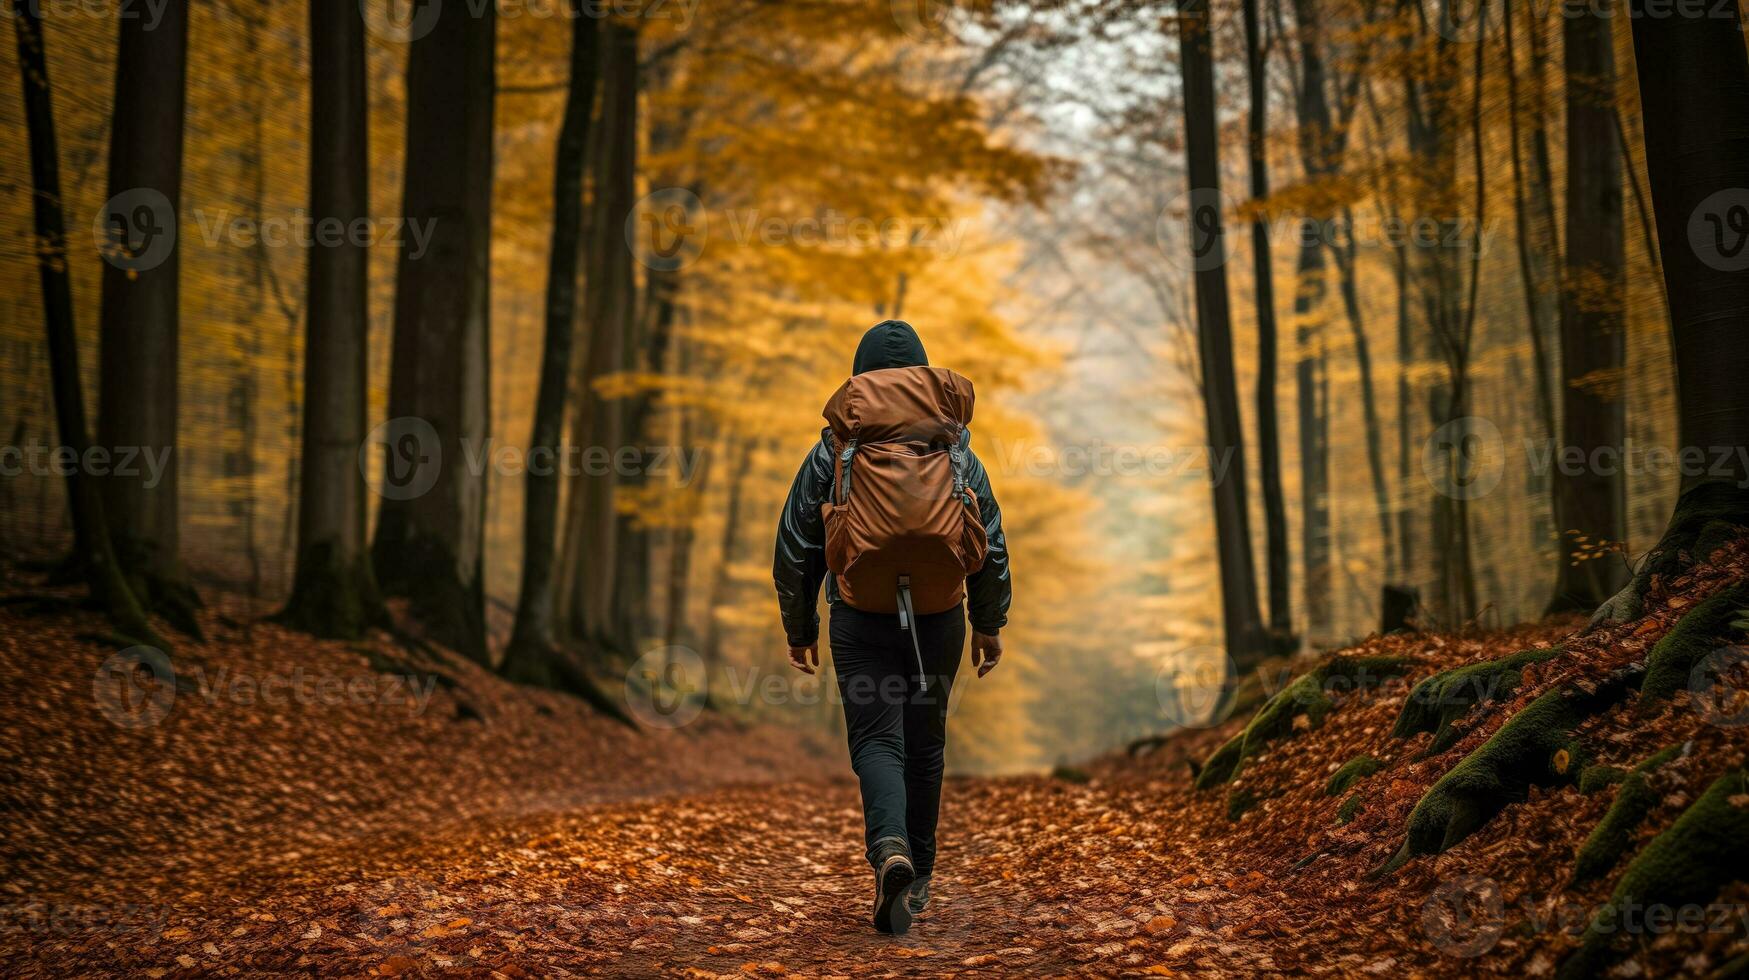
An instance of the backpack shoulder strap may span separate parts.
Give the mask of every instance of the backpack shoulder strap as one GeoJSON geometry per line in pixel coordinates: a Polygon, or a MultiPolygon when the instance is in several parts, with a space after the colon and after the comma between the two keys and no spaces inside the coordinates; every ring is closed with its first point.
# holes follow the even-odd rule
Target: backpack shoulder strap
{"type": "Polygon", "coordinates": [[[968,426],[961,426],[959,438],[948,450],[952,469],[954,484],[954,492],[956,496],[963,494],[969,485],[970,447],[970,434],[968,426]]]}

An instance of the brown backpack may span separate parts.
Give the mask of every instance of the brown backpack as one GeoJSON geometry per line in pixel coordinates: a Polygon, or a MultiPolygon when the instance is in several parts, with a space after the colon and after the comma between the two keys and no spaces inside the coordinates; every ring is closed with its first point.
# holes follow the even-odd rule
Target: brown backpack
{"type": "Polygon", "coordinates": [[[971,381],[945,368],[917,366],[870,371],[848,379],[823,409],[835,458],[832,494],[821,507],[826,531],[826,561],[844,601],[862,611],[900,614],[902,628],[909,628],[912,616],[947,611],[962,601],[965,577],[982,568],[988,547],[976,497],[967,484],[969,450],[966,427],[972,416],[974,397],[971,381]]]}

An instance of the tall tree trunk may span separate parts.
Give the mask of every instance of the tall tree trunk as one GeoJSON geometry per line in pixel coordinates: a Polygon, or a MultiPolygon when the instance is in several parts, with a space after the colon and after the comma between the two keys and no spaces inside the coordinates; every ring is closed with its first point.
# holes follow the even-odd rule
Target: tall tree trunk
{"type": "MultiPolygon", "coordinates": [[[[367,547],[368,508],[358,451],[366,436],[368,372],[368,249],[349,235],[309,250],[307,315],[297,560],[291,597],[282,617],[288,624],[322,636],[351,638],[385,619],[367,547]]],[[[310,193],[312,221],[348,227],[369,217],[367,94],[364,20],[356,6],[311,4],[311,138],[310,193]]]]}
{"type": "Polygon", "coordinates": [[[1742,458],[1749,439],[1749,339],[1742,326],[1749,313],[1749,143],[1749,118],[1740,109],[1749,102],[1749,69],[1738,8],[1733,4],[1716,9],[1647,11],[1644,0],[1633,0],[1631,7],[1636,68],[1639,81],[1647,169],[1668,298],[1678,390],[1679,436],[1683,452],[1705,456],[1700,466],[1684,466],[1680,496],[1665,534],[1622,591],[1597,611],[1596,621],[1637,617],[1652,578],[1679,568],[1685,554],[1700,558],[1733,534],[1732,525],[1749,524],[1749,492],[1742,488],[1749,471],[1742,458]]]}
{"type": "MultiPolygon", "coordinates": [[[[626,399],[621,420],[624,427],[621,444],[637,448],[640,463],[635,472],[622,476],[619,488],[620,497],[634,501],[636,510],[619,513],[619,571],[615,578],[616,648],[636,652],[644,638],[655,633],[656,625],[652,605],[653,580],[651,564],[653,537],[642,513],[650,459],[644,448],[653,402],[650,393],[642,388],[626,399]]],[[[672,338],[675,314],[674,293],[679,288],[675,273],[650,268],[646,273],[646,285],[632,363],[626,369],[652,375],[663,370],[672,338]]]]}
{"type": "Polygon", "coordinates": [[[488,659],[484,629],[483,561],[487,482],[485,473],[470,465],[469,455],[483,452],[489,417],[489,292],[495,72],[495,7],[486,3],[477,17],[458,6],[435,18],[430,32],[412,42],[407,73],[407,162],[403,210],[409,222],[428,222],[430,238],[422,253],[409,235],[399,259],[382,504],[373,546],[373,565],[384,594],[407,597],[433,637],[484,664],[488,659]]]}
{"type": "Polygon", "coordinates": [[[1266,536],[1267,601],[1270,628],[1279,644],[1292,635],[1286,512],[1281,483],[1276,397],[1277,337],[1268,220],[1262,208],[1269,195],[1266,137],[1267,127],[1267,67],[1261,45],[1258,0],[1243,0],[1246,43],[1249,99],[1247,142],[1251,197],[1256,210],[1251,225],[1258,337],[1258,371],[1256,401],[1261,487],[1264,505],[1266,536]]]}
{"type": "Polygon", "coordinates": [[[1626,325],[1622,175],[1614,128],[1615,75],[1612,18],[1607,10],[1582,8],[1563,17],[1567,102],[1566,256],[1561,301],[1562,438],[1555,461],[1557,531],[1561,536],[1557,583],[1549,611],[1593,610],[1621,588],[1625,568],[1614,552],[1598,548],[1625,543],[1627,518],[1622,458],[1626,436],[1625,393],[1626,325]],[[1567,452],[1583,453],[1581,466],[1567,465],[1567,452]]]}
{"type": "MultiPolygon", "coordinates": [[[[1457,104],[1459,81],[1457,54],[1447,36],[1458,33],[1451,2],[1441,0],[1438,13],[1442,26],[1422,64],[1405,67],[1409,146],[1416,163],[1412,198],[1416,220],[1436,232],[1412,236],[1407,253],[1409,283],[1419,299],[1423,329],[1409,334],[1414,362],[1425,356],[1441,358],[1447,376],[1424,393],[1431,426],[1434,493],[1432,500],[1431,549],[1437,560],[1436,591],[1439,612],[1452,624],[1467,621],[1475,612],[1467,542],[1468,447],[1472,441],[1465,420],[1468,410],[1468,332],[1472,322],[1463,305],[1464,274],[1458,250],[1450,246],[1454,231],[1464,225],[1457,194],[1457,104]],[[1420,336],[1431,344],[1413,343],[1420,336]]],[[[1408,3],[1404,15],[1419,23],[1417,11],[1408,3]]],[[[1486,46],[1477,41],[1478,58],[1486,46]]]]}
{"type": "Polygon", "coordinates": [[[750,463],[759,441],[752,438],[737,438],[731,434],[730,442],[735,448],[728,455],[732,462],[727,471],[729,477],[723,526],[719,541],[719,553],[706,611],[705,637],[701,648],[707,677],[714,677],[720,669],[722,633],[719,610],[728,603],[733,587],[731,571],[737,548],[742,517],[744,488],[750,463]]]}
{"type": "Polygon", "coordinates": [[[1382,445],[1383,435],[1374,382],[1370,339],[1367,334],[1359,296],[1356,248],[1352,235],[1352,214],[1344,212],[1344,224],[1350,231],[1345,240],[1329,242],[1329,249],[1338,266],[1340,289],[1346,319],[1349,325],[1358,376],[1369,474],[1373,489],[1375,517],[1379,528],[1384,556],[1384,582],[1393,582],[1397,575],[1396,552],[1392,527],[1390,496],[1386,479],[1382,445]]]}
{"type": "Polygon", "coordinates": [[[613,601],[619,524],[615,510],[617,441],[623,432],[623,399],[603,396],[596,382],[624,367],[635,313],[633,260],[624,238],[627,218],[634,204],[638,36],[635,28],[610,21],[602,31],[602,102],[599,140],[595,140],[594,191],[584,262],[586,271],[584,318],[590,341],[578,367],[578,393],[572,419],[572,433],[585,451],[585,466],[571,488],[556,610],[560,630],[602,652],[615,648],[613,601]]]}
{"type": "Polygon", "coordinates": [[[1188,185],[1192,214],[1191,227],[1200,360],[1208,441],[1213,458],[1225,466],[1223,476],[1212,484],[1226,646],[1237,670],[1248,670],[1269,653],[1266,631],[1259,615],[1246,498],[1243,442],[1234,369],[1219,194],[1218,143],[1208,0],[1180,0],[1178,22],[1185,123],[1188,185]]]}
{"type": "Polygon", "coordinates": [[[571,369],[573,341],[577,327],[576,302],[584,221],[583,205],[584,177],[599,68],[598,18],[580,15],[574,17],[569,87],[557,142],[554,184],[554,215],[550,246],[542,362],[530,444],[531,459],[547,453],[553,467],[530,466],[525,479],[524,546],[520,592],[512,635],[503,666],[506,676],[526,683],[551,683],[547,662],[558,654],[554,624],[553,564],[558,533],[559,477],[557,462],[563,436],[565,404],[571,369]]]}
{"type": "MultiPolygon", "coordinates": [[[[1539,416],[1547,436],[1553,439],[1557,425],[1551,379],[1552,375],[1546,329],[1549,227],[1540,219],[1551,211],[1553,190],[1536,175],[1527,201],[1525,166],[1520,135],[1520,101],[1515,52],[1515,16],[1510,0],[1503,0],[1505,74],[1507,83],[1510,156],[1513,178],[1516,240],[1521,286],[1526,307],[1527,329],[1532,348],[1539,416]],[[1530,207],[1537,207],[1534,219],[1530,207]]],[[[1543,101],[1539,92],[1533,103],[1530,119],[1533,146],[1546,151],[1545,123],[1542,109],[1543,101]]],[[[1533,71],[1532,85],[1541,88],[1542,76],[1533,71]]],[[[1541,29],[1533,20],[1530,25],[1533,33],[1541,29]]]]}
{"type": "MultiPolygon", "coordinates": [[[[29,0],[11,0],[28,136],[35,238],[54,406],[61,441],[81,464],[90,458],[92,448],[84,405],[72,296],[46,50],[38,4],[29,0]]],[[[67,486],[75,539],[75,561],[86,577],[91,592],[120,631],[133,639],[164,646],[150,625],[119,566],[110,537],[101,490],[80,464],[67,468],[67,486]]]]}
{"type": "Polygon", "coordinates": [[[1296,289],[1293,310],[1297,345],[1296,381],[1301,473],[1302,525],[1301,543],[1307,636],[1315,639],[1326,637],[1332,626],[1331,590],[1333,585],[1329,497],[1328,419],[1326,413],[1328,378],[1323,302],[1328,290],[1325,260],[1314,221],[1308,219],[1302,223],[1302,236],[1296,268],[1296,289]]]}
{"type": "Polygon", "coordinates": [[[168,0],[157,23],[136,15],[120,17],[110,148],[105,226],[108,230],[101,293],[98,440],[115,458],[162,458],[161,473],[148,466],[117,467],[102,480],[107,518],[118,559],[140,599],[185,631],[197,632],[192,610],[199,604],[179,557],[178,363],[179,351],[179,250],[176,243],[182,175],[188,0],[168,0]]]}

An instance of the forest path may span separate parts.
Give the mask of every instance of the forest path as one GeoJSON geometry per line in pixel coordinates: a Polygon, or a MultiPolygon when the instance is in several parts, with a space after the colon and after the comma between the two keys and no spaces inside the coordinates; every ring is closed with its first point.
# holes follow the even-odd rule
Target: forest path
{"type": "MultiPolygon", "coordinates": [[[[993,972],[1135,974],[1187,968],[1240,975],[1299,964],[1272,956],[1272,941],[1311,911],[1290,912],[1262,874],[1193,864],[1194,842],[1172,843],[1173,822],[1144,812],[1144,800],[1049,778],[953,779],[947,787],[934,903],[904,938],[877,934],[869,924],[873,877],[862,858],[861,817],[853,784],[794,782],[600,804],[560,813],[459,823],[416,846],[387,850],[364,839],[310,855],[281,878],[253,874],[233,887],[189,894],[119,941],[52,943],[34,963],[51,971],[191,976],[227,971],[345,975],[767,975],[848,976],[980,974],[993,972]]],[[[1223,851],[1204,849],[1200,860],[1218,860],[1223,851]]]]}

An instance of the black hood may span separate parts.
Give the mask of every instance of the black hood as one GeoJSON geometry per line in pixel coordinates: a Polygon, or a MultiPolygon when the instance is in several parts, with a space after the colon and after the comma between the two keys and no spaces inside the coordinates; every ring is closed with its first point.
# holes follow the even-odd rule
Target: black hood
{"type": "Polygon", "coordinates": [[[853,363],[853,374],[859,375],[874,370],[928,365],[927,355],[920,339],[910,324],[899,320],[885,320],[869,329],[858,344],[853,363]]]}

